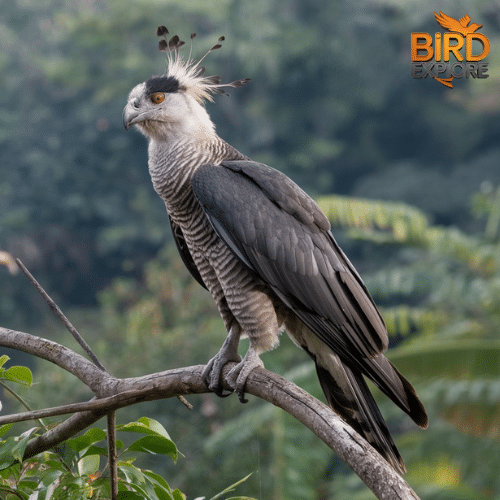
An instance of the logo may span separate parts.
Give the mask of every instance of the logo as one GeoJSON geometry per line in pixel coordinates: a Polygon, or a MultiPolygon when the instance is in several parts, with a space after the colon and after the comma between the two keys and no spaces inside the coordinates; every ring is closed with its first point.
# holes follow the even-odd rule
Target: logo
{"type": "Polygon", "coordinates": [[[488,77],[488,63],[483,61],[490,51],[490,42],[484,34],[476,32],[483,26],[475,23],[470,23],[471,19],[469,15],[464,15],[458,20],[446,15],[441,10],[439,14],[434,13],[436,20],[440,26],[448,31],[443,33],[435,32],[434,40],[429,33],[421,32],[411,33],[411,76],[416,79],[430,77],[449,88],[453,88],[452,80],[463,78],[474,78],[483,79],[488,77]]]}

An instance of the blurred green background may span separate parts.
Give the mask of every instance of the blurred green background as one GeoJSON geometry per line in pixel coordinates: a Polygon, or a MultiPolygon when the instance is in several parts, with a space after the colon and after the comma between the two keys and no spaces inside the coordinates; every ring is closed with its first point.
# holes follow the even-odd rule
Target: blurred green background
{"type": "MultiPolygon", "coordinates": [[[[147,169],[147,143],[139,133],[124,131],[120,115],[132,86],[165,69],[165,55],[157,52],[156,26],[163,24],[186,40],[196,30],[193,53],[199,57],[224,34],[223,48],[206,58],[207,74],[220,74],[225,82],[249,76],[253,81],[206,106],[221,136],[244,153],[285,172],[316,198],[332,220],[334,235],[361,273],[386,319],[391,337],[390,357],[416,387],[430,413],[430,429],[421,432],[383,396],[377,397],[408,467],[407,479],[423,499],[500,499],[500,489],[500,141],[500,2],[433,1],[209,0],[0,0],[0,249],[22,259],[99,354],[104,365],[117,376],[132,376],[206,361],[220,348],[225,332],[209,295],[188,275],[174,249],[163,204],[152,188],[147,169]],[[431,79],[417,80],[410,77],[410,32],[442,32],[432,13],[439,10],[458,19],[467,13],[491,42],[487,80],[455,80],[451,90],[431,79]]],[[[160,458],[144,463],[191,497],[209,496],[253,471],[239,492],[261,499],[373,499],[371,493],[327,447],[288,415],[260,400],[241,406],[235,397],[220,400],[211,394],[189,398],[196,408],[190,413],[175,399],[120,410],[118,419],[125,423],[145,414],[161,421],[184,454],[176,466],[160,458]]],[[[0,325],[40,335],[75,347],[24,278],[0,265],[0,325]]],[[[89,399],[88,391],[57,368],[10,351],[11,361],[34,368],[37,386],[25,395],[37,408],[89,399]]],[[[322,399],[311,362],[284,337],[278,350],[263,356],[267,368],[284,375],[322,399]]],[[[20,410],[6,395],[4,411],[20,410]]]]}

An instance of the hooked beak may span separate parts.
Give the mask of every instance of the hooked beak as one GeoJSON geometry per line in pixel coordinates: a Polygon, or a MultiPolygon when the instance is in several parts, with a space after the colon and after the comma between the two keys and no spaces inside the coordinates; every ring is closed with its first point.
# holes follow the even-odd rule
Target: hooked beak
{"type": "Polygon", "coordinates": [[[123,123],[126,130],[127,130],[134,124],[138,122],[141,114],[138,109],[134,108],[131,103],[127,103],[127,104],[123,110],[123,123]]]}
{"type": "Polygon", "coordinates": [[[126,130],[127,130],[133,125],[149,119],[153,113],[151,110],[147,111],[142,111],[136,106],[132,102],[128,102],[123,111],[123,123],[126,130]]]}

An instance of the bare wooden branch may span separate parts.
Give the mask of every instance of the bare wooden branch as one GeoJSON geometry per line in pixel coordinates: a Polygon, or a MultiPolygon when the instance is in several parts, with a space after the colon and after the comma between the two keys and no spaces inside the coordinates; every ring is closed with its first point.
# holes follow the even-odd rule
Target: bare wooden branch
{"type": "Polygon", "coordinates": [[[117,500],[118,496],[118,485],[117,462],[116,433],[116,413],[113,411],[107,415],[108,446],[108,460],[109,468],[110,486],[111,500],[117,500]]]}
{"type": "Polygon", "coordinates": [[[184,396],[178,395],[177,397],[181,403],[185,405],[189,410],[193,410],[193,405],[187,401],[187,400],[184,396]]]}
{"type": "MultiPolygon", "coordinates": [[[[69,349],[50,341],[21,332],[16,332],[0,327],[0,345],[30,353],[48,360],[69,371],[86,383],[98,398],[108,398],[103,406],[96,405],[92,410],[76,414],[46,433],[30,441],[25,453],[25,460],[69,438],[118,408],[139,402],[209,392],[202,379],[203,365],[180,368],[128,379],[118,379],[100,370],[87,360],[69,349]]],[[[248,378],[246,388],[247,393],[263,399],[283,409],[310,429],[345,461],[367,485],[379,499],[402,500],[418,500],[418,497],[403,479],[368,443],[329,408],[298,387],[276,374],[264,369],[255,369],[248,378]]],[[[224,368],[223,377],[235,365],[229,364],[224,368]]],[[[88,403],[96,403],[100,400],[95,400],[88,403]]]]}
{"type": "Polygon", "coordinates": [[[105,416],[109,412],[106,410],[98,410],[93,412],[83,412],[74,415],[47,432],[37,437],[30,440],[24,453],[23,460],[31,458],[38,454],[48,450],[56,445],[65,441],[73,437],[80,432],[92,425],[105,416]]]}
{"type": "Polygon", "coordinates": [[[99,393],[99,388],[110,375],[98,368],[94,364],[72,350],[55,342],[36,336],[26,333],[0,327],[0,345],[24,352],[51,362],[59,366],[77,377],[95,393],[99,393]]]}
{"type": "Polygon", "coordinates": [[[59,307],[47,293],[26,267],[24,265],[20,259],[16,259],[17,264],[24,274],[32,284],[56,316],[64,325],[79,344],[89,356],[95,365],[105,372],[106,370],[90,347],[69,320],[63,313],[59,307]]]}
{"type": "MultiPolygon", "coordinates": [[[[32,415],[33,411],[26,401],[22,398],[6,384],[0,381],[0,386],[3,390],[7,392],[14,398],[23,406],[28,410],[24,415],[27,413],[32,415]]],[[[22,419],[17,421],[31,420],[36,419],[39,425],[46,430],[49,430],[45,424],[41,419],[42,417],[33,416],[35,417],[30,416],[30,418],[22,419]]],[[[15,423],[11,420],[10,420],[4,423],[15,423]]],[[[12,418],[12,416],[9,417],[12,418]]]]}
{"type": "MultiPolygon", "coordinates": [[[[11,415],[0,416],[0,426],[6,424],[64,415],[84,412],[102,410],[109,411],[113,408],[119,408],[136,404],[144,399],[144,391],[133,390],[112,396],[97,399],[93,398],[91,401],[67,404],[62,406],[24,412],[11,415]]],[[[10,390],[7,386],[5,389],[10,390]]]]}

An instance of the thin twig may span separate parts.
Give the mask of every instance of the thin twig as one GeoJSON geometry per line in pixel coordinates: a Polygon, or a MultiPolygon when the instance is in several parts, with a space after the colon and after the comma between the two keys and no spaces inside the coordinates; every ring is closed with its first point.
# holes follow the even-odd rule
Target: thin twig
{"type": "Polygon", "coordinates": [[[19,413],[0,417],[0,425],[19,422],[64,415],[72,413],[78,413],[86,411],[105,410],[126,406],[141,401],[144,397],[144,391],[138,391],[130,390],[111,396],[92,400],[85,402],[73,403],[61,406],[19,413]]]}
{"type": "Polygon", "coordinates": [[[95,365],[107,373],[107,371],[93,352],[90,347],[53,300],[47,293],[21,261],[19,258],[15,260],[22,271],[45,301],[56,316],[65,326],[79,344],[89,356],[95,365]]]}
{"type": "Polygon", "coordinates": [[[180,395],[177,396],[177,397],[189,410],[193,410],[193,405],[187,401],[187,400],[184,396],[180,395]]]}
{"type": "Polygon", "coordinates": [[[110,486],[111,500],[117,500],[118,496],[118,486],[117,463],[116,433],[116,412],[112,412],[107,415],[108,446],[108,457],[110,481],[110,486]]]}
{"type": "MultiPolygon", "coordinates": [[[[138,402],[144,398],[144,390],[130,390],[112,396],[95,399],[86,402],[72,403],[61,406],[36,410],[31,410],[15,414],[0,416],[0,426],[8,424],[40,419],[87,411],[102,410],[109,410],[110,408],[127,406],[138,402]]],[[[181,395],[177,395],[178,399],[184,403],[191,411],[194,407],[181,395]]],[[[10,392],[12,392],[10,389],[0,382],[0,385],[10,392]]],[[[47,430],[47,428],[40,420],[40,424],[47,430]]]]}
{"type": "MultiPolygon", "coordinates": [[[[7,385],[2,382],[0,382],[0,386],[6,391],[10,393],[19,403],[27,409],[29,413],[34,412],[33,411],[26,401],[14,391],[7,385]]],[[[37,420],[40,426],[44,428],[46,432],[48,429],[44,422],[42,421],[40,417],[32,417],[34,418],[30,418],[30,420],[37,420]]],[[[5,423],[9,423],[11,422],[7,422],[5,423]]]]}

